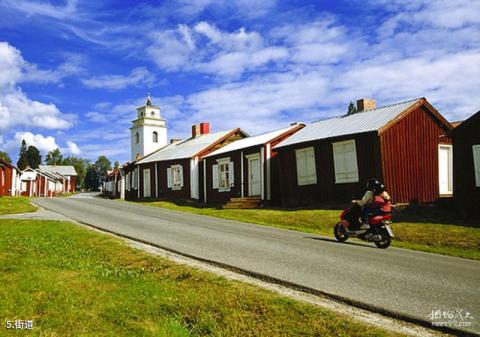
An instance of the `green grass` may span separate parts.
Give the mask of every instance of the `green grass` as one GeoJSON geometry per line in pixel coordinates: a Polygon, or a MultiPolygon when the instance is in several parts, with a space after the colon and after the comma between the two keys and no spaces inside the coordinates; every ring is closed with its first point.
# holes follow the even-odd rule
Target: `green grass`
{"type": "Polygon", "coordinates": [[[32,205],[27,197],[16,197],[2,196],[0,199],[0,215],[8,214],[12,214],[32,212],[38,209],[36,206],[32,205]]]}
{"type": "Polygon", "coordinates": [[[183,266],[129,247],[118,239],[63,222],[31,220],[1,220],[0,228],[0,316],[3,320],[0,335],[17,336],[19,331],[3,329],[6,320],[33,320],[34,330],[27,332],[29,336],[236,336],[391,336],[397,335],[352,320],[328,310],[294,301],[255,287],[183,266]]]}
{"type": "MultiPolygon", "coordinates": [[[[480,228],[446,224],[442,223],[431,223],[432,217],[428,217],[428,222],[422,222],[422,215],[413,216],[402,216],[410,221],[394,222],[392,226],[396,236],[393,245],[399,247],[472,259],[480,260],[480,228]],[[417,222],[412,221],[417,218],[417,222]]],[[[177,204],[167,201],[159,201],[155,202],[145,202],[141,204],[223,218],[288,229],[333,236],[333,227],[338,222],[340,210],[310,209],[301,209],[297,210],[287,209],[220,209],[208,207],[199,207],[177,204]]]]}

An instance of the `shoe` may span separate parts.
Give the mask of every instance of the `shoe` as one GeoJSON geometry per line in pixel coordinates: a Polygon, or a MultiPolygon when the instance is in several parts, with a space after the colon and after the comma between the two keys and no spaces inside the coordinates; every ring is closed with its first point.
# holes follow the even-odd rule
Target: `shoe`
{"type": "Polygon", "coordinates": [[[360,228],[361,229],[370,229],[370,227],[368,223],[365,223],[361,225],[360,228]]]}

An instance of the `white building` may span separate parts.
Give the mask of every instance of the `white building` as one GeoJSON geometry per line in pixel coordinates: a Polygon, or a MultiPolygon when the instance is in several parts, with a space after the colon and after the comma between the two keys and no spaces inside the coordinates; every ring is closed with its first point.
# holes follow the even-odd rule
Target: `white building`
{"type": "Polygon", "coordinates": [[[132,121],[131,134],[131,160],[134,161],[139,158],[151,153],[167,145],[167,132],[166,121],[160,116],[160,108],[157,106],[153,106],[149,95],[146,104],[147,105],[137,108],[137,119],[132,121]]]}

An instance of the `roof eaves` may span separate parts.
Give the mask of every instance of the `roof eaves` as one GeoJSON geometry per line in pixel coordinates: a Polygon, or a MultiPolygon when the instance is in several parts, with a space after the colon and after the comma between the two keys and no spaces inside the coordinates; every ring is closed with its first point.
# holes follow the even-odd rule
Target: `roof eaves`
{"type": "Polygon", "coordinates": [[[247,137],[249,135],[240,128],[236,128],[230,131],[230,132],[219,139],[218,139],[213,143],[212,143],[206,148],[198,152],[194,155],[191,157],[198,157],[196,156],[202,157],[202,154],[203,156],[205,152],[207,152],[213,147],[232,136],[233,135],[238,132],[240,132],[247,137]]]}

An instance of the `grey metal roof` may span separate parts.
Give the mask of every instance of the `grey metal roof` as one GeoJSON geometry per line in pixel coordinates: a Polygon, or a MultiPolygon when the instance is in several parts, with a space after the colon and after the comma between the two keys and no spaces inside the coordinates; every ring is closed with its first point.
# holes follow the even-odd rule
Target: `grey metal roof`
{"type": "Polygon", "coordinates": [[[350,115],[328,119],[312,123],[302,129],[274,147],[275,149],[286,146],[310,141],[355,134],[374,131],[377,131],[394,119],[401,113],[422,99],[414,99],[407,101],[390,105],[367,111],[357,113],[350,115]]]}
{"type": "Polygon", "coordinates": [[[230,133],[235,130],[228,130],[199,136],[175,143],[170,144],[143,158],[136,162],[138,164],[148,163],[152,162],[181,159],[191,158],[200,152],[221,139],[230,133]]]}
{"type": "Polygon", "coordinates": [[[217,150],[206,156],[207,157],[214,156],[220,154],[247,148],[254,146],[261,145],[265,144],[283,134],[299,126],[296,124],[288,127],[255,136],[247,137],[233,142],[217,150]]]}
{"type": "Polygon", "coordinates": [[[43,172],[51,173],[55,174],[56,173],[60,174],[64,176],[77,176],[77,174],[74,167],[70,165],[39,165],[39,170],[43,172]]]}

